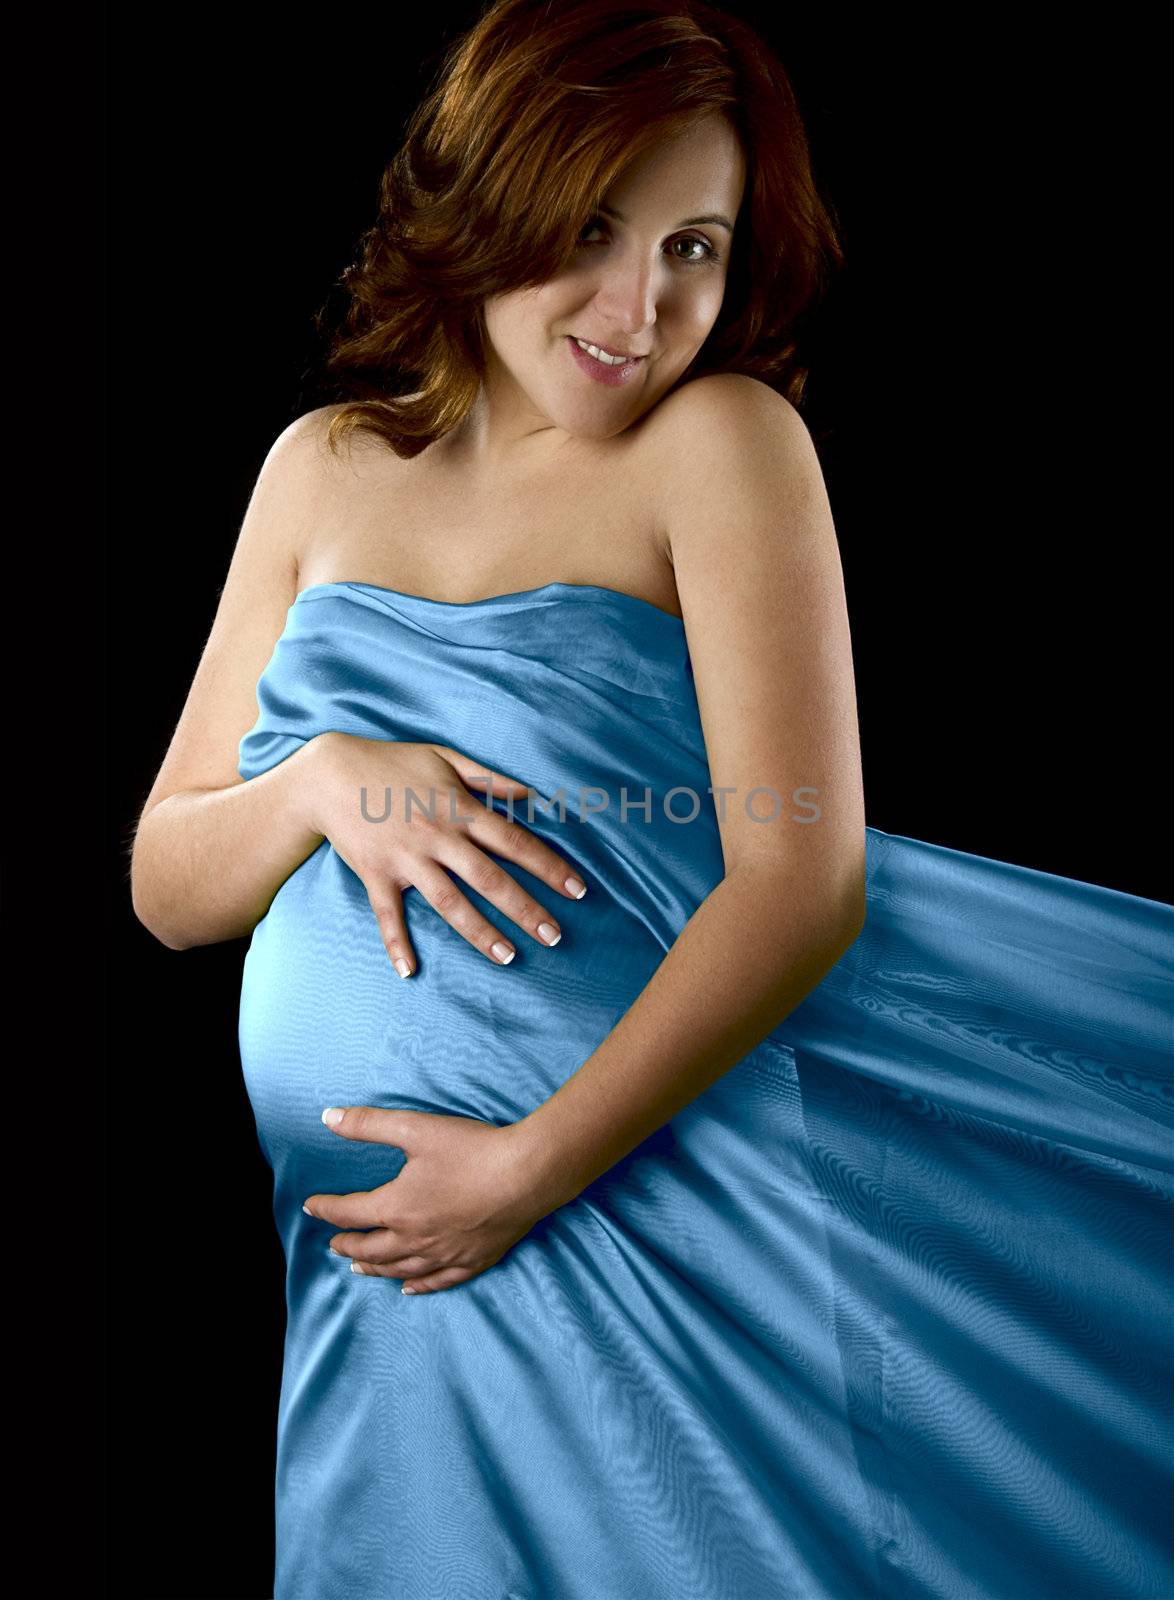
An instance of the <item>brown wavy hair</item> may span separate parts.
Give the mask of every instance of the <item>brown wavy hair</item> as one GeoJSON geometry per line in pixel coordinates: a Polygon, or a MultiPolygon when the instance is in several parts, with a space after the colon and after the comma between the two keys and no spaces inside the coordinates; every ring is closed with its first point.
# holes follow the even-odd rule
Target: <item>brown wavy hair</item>
{"type": "Polygon", "coordinates": [[[413,457],[462,421],[477,397],[485,368],[484,302],[493,296],[541,285],[567,264],[588,221],[627,164],[656,142],[716,112],[725,115],[741,142],[747,172],[721,311],[703,347],[676,383],[722,370],[756,376],[800,405],[807,374],[795,343],[797,318],[822,292],[843,259],[831,210],[816,191],[804,127],[783,66],[748,25],[700,0],[495,0],[446,52],[432,87],[408,121],[403,142],[381,178],[377,221],[361,238],[358,256],[338,280],[348,297],[342,325],[332,336],[322,369],[344,403],[329,424],[331,450],[357,430],[376,434],[401,457],[413,457]]]}

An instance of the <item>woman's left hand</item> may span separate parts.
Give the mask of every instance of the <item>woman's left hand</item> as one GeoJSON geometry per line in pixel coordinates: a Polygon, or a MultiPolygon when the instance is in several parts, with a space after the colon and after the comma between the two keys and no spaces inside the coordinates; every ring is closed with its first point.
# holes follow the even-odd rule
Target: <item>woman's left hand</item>
{"type": "Polygon", "coordinates": [[[359,1106],[327,1109],[342,1114],[329,1126],[342,1137],[386,1144],[402,1149],[408,1158],[395,1178],[375,1190],[310,1196],[302,1209],[344,1229],[368,1229],[339,1233],[329,1241],[332,1251],[351,1258],[355,1272],[405,1280],[404,1292],[425,1292],[449,1287],[473,1277],[496,1263],[545,1214],[523,1183],[516,1124],[497,1127],[474,1118],[359,1106]]]}

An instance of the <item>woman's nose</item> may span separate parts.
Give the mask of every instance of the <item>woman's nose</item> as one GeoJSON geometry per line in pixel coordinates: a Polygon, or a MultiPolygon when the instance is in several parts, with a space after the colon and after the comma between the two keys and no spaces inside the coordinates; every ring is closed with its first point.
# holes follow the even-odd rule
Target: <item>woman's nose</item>
{"type": "Polygon", "coordinates": [[[655,322],[664,286],[657,266],[652,263],[630,259],[627,263],[609,263],[605,269],[595,299],[602,318],[613,331],[634,339],[655,322]]]}

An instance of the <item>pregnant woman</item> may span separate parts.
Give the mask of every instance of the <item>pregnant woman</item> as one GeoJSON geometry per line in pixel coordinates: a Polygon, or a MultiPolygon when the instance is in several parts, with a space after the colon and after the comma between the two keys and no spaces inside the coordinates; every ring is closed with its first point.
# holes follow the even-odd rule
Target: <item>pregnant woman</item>
{"type": "Polygon", "coordinates": [[[1172,910],[1158,903],[865,827],[848,616],[829,502],[806,425],[793,328],[840,254],[784,71],[746,26],[694,0],[500,0],[454,47],[383,180],[379,216],[346,278],[351,307],[327,363],[342,398],[298,418],[273,444],[253,492],[196,681],[138,827],[132,878],[138,916],[174,949],[247,934],[239,1045],[289,1272],[276,1491],[276,1600],[796,1600],[1152,1596],[1174,1592],[1162,1531],[1167,1344],[1161,1320],[1173,1170],[1169,1110],[1172,910]]]}

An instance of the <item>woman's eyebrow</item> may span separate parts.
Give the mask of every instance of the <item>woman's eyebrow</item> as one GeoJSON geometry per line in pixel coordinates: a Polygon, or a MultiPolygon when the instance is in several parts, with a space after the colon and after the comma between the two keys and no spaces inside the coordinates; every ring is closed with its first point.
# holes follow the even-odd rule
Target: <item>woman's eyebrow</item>
{"type": "MultiPolygon", "coordinates": [[[[733,229],[732,223],[722,214],[708,214],[688,218],[678,223],[678,227],[708,224],[715,224],[723,227],[732,233],[733,229]]],[[[608,216],[622,223],[626,223],[627,219],[619,212],[605,205],[601,205],[597,208],[600,213],[608,216]]]]}

